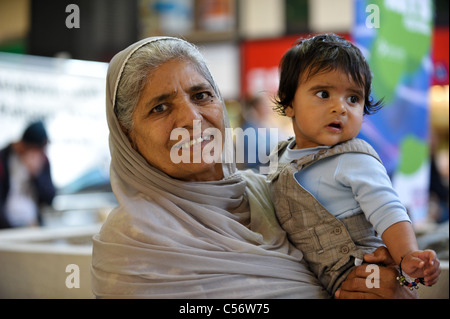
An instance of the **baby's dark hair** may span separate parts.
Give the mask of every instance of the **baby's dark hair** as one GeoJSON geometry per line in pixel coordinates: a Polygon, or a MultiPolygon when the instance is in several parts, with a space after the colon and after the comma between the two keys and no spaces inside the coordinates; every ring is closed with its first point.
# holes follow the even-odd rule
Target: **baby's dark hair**
{"type": "Polygon", "coordinates": [[[382,106],[382,99],[374,102],[371,94],[372,74],[369,66],[361,51],[349,41],[335,34],[321,34],[305,39],[301,39],[290,49],[284,55],[280,63],[280,78],[279,87],[274,109],[281,115],[286,115],[284,110],[292,104],[301,76],[306,75],[305,79],[321,72],[333,71],[338,69],[348,73],[357,84],[364,88],[365,99],[364,104],[364,114],[370,115],[378,111],[382,106]]]}

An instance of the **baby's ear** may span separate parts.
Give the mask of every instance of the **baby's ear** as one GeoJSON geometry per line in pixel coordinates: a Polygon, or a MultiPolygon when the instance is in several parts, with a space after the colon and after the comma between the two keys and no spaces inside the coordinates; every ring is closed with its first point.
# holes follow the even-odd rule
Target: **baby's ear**
{"type": "Polygon", "coordinates": [[[286,116],[290,117],[294,117],[295,115],[294,109],[293,107],[289,105],[290,106],[287,106],[284,110],[284,111],[286,115],[286,116]]]}

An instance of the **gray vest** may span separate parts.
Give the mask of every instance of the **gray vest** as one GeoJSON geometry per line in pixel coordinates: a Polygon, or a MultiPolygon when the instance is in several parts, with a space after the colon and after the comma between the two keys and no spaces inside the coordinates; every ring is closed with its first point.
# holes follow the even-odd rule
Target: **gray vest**
{"type": "MultiPolygon", "coordinates": [[[[291,163],[279,165],[275,173],[268,176],[271,186],[274,205],[280,224],[287,233],[290,240],[303,254],[310,267],[327,290],[332,296],[355,266],[355,258],[363,259],[364,254],[372,252],[384,243],[367,220],[362,212],[350,217],[339,220],[322,206],[317,199],[295,181],[294,173],[309,166],[322,159],[343,153],[354,152],[369,154],[381,161],[376,153],[370,145],[361,139],[353,139],[327,149],[323,149],[316,153],[305,156],[291,163]]],[[[278,149],[278,154],[282,154],[290,141],[280,142],[278,149]]]]}

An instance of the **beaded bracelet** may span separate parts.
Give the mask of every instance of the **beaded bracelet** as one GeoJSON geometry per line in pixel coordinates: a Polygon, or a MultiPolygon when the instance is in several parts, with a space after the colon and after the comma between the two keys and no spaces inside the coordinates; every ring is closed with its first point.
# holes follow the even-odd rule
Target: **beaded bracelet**
{"type": "Polygon", "coordinates": [[[419,288],[418,283],[425,285],[424,278],[417,278],[413,281],[410,282],[406,280],[406,278],[403,274],[402,267],[401,269],[401,264],[403,260],[403,257],[401,257],[401,260],[399,266],[400,276],[399,276],[396,278],[400,285],[403,286],[408,287],[410,290],[417,289],[419,288]]]}

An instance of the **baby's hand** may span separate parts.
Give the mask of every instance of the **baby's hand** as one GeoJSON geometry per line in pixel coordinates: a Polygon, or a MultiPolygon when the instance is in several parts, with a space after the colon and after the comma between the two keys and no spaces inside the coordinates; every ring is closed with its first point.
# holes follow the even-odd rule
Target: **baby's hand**
{"type": "Polygon", "coordinates": [[[441,271],[440,267],[440,263],[437,257],[435,252],[432,250],[425,250],[423,251],[415,251],[410,253],[403,258],[401,265],[403,272],[414,278],[424,278],[425,284],[430,286],[437,283],[441,271]]]}

